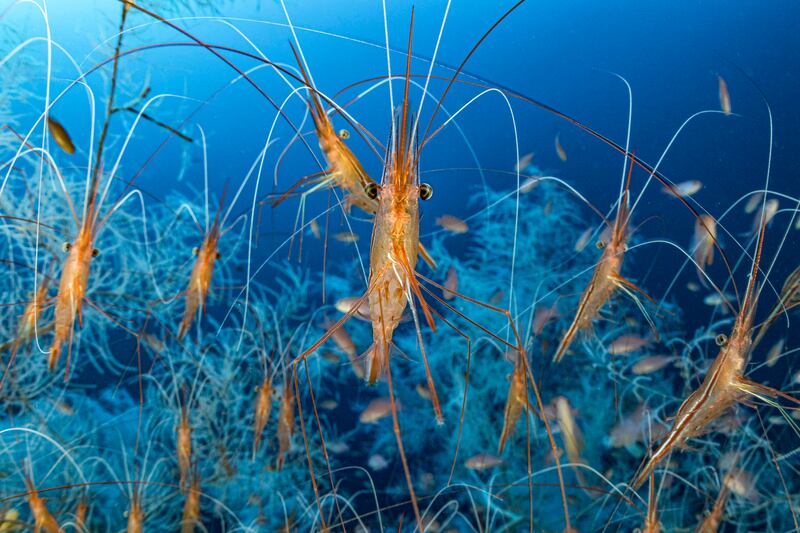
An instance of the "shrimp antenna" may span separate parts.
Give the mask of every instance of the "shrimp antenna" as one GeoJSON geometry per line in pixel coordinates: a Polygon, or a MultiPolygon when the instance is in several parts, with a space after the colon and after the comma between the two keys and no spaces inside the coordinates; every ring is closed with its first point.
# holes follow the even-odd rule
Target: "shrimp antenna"
{"type": "Polygon", "coordinates": [[[510,8],[498,19],[492,25],[479,39],[473,46],[456,69],[439,99],[423,136],[422,149],[426,145],[429,139],[428,134],[432,126],[435,117],[441,106],[442,102],[464,67],[471,57],[477,50],[485,40],[508,16],[527,0],[520,0],[510,8]]]}

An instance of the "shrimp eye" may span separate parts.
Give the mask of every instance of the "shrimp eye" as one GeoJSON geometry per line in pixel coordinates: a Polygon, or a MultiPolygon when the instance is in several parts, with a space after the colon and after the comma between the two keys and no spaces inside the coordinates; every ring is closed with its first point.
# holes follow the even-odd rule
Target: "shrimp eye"
{"type": "Polygon", "coordinates": [[[429,200],[433,194],[433,189],[428,183],[424,183],[420,185],[419,193],[421,200],[429,200]]]}
{"type": "Polygon", "coordinates": [[[728,336],[724,334],[720,334],[716,336],[715,341],[717,345],[717,346],[721,347],[725,346],[728,342],[728,336]]]}
{"type": "Polygon", "coordinates": [[[68,242],[64,242],[66,243],[63,243],[62,248],[64,252],[68,252],[71,250],[72,244],[68,242]]]}
{"type": "Polygon", "coordinates": [[[199,249],[198,247],[194,247],[192,250],[192,254],[194,255],[198,255],[199,253],[199,249]]]}
{"type": "Polygon", "coordinates": [[[372,199],[377,199],[379,192],[380,188],[377,183],[371,182],[365,186],[365,192],[368,197],[372,199]]]}
{"type": "Polygon", "coordinates": [[[100,253],[99,249],[96,249],[96,248],[92,250],[92,257],[97,257],[101,254],[100,253]]]}
{"type": "Polygon", "coordinates": [[[596,244],[597,249],[603,249],[605,246],[605,242],[601,240],[598,240],[596,244]]]}
{"type": "Polygon", "coordinates": [[[218,252],[220,251],[216,252],[216,259],[220,259],[222,256],[220,252],[218,252]]]}
{"type": "Polygon", "coordinates": [[[340,129],[338,133],[338,135],[342,140],[346,140],[350,138],[350,134],[349,130],[345,129],[340,129]]]}

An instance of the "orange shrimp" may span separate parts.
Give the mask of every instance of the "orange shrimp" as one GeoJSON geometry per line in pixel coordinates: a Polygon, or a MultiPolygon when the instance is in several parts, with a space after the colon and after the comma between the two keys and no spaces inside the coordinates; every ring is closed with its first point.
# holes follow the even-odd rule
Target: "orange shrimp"
{"type": "Polygon", "coordinates": [[[639,486],[663,459],[676,447],[685,447],[688,440],[707,433],[710,424],[731,409],[736,403],[740,403],[752,396],[761,399],[778,396],[796,402],[794,398],[778,390],[750,381],[744,377],[744,372],[753,348],[752,333],[753,320],[757,306],[758,296],[755,286],[763,243],[765,225],[762,224],[759,240],[747,289],[741,309],[736,318],[730,336],[719,335],[716,342],[721,348],[699,387],[684,400],[674,418],[673,424],[660,446],[656,448],[640,469],[632,484],[635,488],[639,486]]]}
{"type": "Polygon", "coordinates": [[[260,445],[263,432],[269,420],[272,409],[272,397],[273,393],[272,376],[266,376],[260,386],[256,387],[256,398],[254,410],[255,414],[253,450],[253,460],[255,460],[256,453],[260,445]]]}
{"type": "MultiPolygon", "coordinates": [[[[39,286],[31,301],[26,306],[22,314],[19,318],[17,325],[16,336],[9,342],[0,345],[0,352],[10,349],[11,353],[0,383],[0,389],[1,389],[9,372],[13,365],[18,351],[24,345],[31,341],[37,333],[37,326],[46,302],[50,278],[49,276],[45,276],[39,286]]],[[[53,329],[52,323],[47,326],[38,329],[38,333],[47,333],[53,329]]]]}
{"type": "Polygon", "coordinates": [[[180,477],[180,486],[182,491],[186,490],[191,463],[192,449],[192,442],[191,437],[192,429],[189,423],[188,410],[185,404],[181,406],[181,414],[179,423],[176,429],[177,434],[176,441],[176,447],[180,477]]]}
{"type": "Polygon", "coordinates": [[[185,295],[185,305],[184,314],[178,332],[178,339],[183,339],[195,318],[200,307],[205,311],[207,297],[210,289],[215,263],[221,256],[218,247],[221,234],[219,221],[220,209],[218,210],[213,223],[204,238],[201,246],[193,251],[197,257],[194,263],[185,295]]]}
{"type": "Polygon", "coordinates": [[[74,520],[78,530],[83,530],[86,526],[86,521],[88,514],[88,501],[86,495],[87,494],[83,494],[80,499],[76,508],[74,520]]]}
{"type": "Polygon", "coordinates": [[[294,401],[295,403],[294,389],[291,383],[287,372],[285,376],[281,403],[279,411],[278,428],[279,452],[277,462],[277,468],[280,470],[283,466],[286,455],[290,449],[292,436],[294,432],[295,420],[294,401]]]}
{"type": "Polygon", "coordinates": [[[46,505],[46,499],[39,496],[38,492],[35,488],[31,479],[26,476],[25,481],[26,487],[28,491],[27,498],[31,513],[34,519],[34,533],[63,533],[63,529],[59,525],[54,516],[51,514],[46,505]]]}
{"type": "MultiPolygon", "coordinates": [[[[354,205],[370,215],[377,215],[379,204],[378,196],[379,186],[367,173],[358,159],[344,142],[349,135],[343,135],[335,131],[328,115],[321,104],[318,91],[314,88],[300,58],[292,44],[292,49],[306,85],[309,89],[308,108],[313,120],[320,147],[329,167],[310,183],[317,183],[311,188],[303,193],[300,210],[303,210],[305,196],[326,186],[337,186],[347,193],[344,205],[345,212],[349,212],[350,207],[354,205]]],[[[417,249],[414,253],[415,258],[418,252],[425,262],[434,269],[438,266],[425,248],[419,244],[417,234],[417,249]]],[[[308,179],[319,175],[319,173],[302,179],[293,186],[283,195],[273,203],[273,207],[277,206],[289,193],[308,179]]]]}
{"type": "Polygon", "coordinates": [[[563,336],[554,355],[554,362],[560,362],[573,342],[577,334],[591,329],[593,321],[597,318],[605,305],[618,290],[622,290],[635,301],[642,311],[645,311],[634,292],[639,292],[651,301],[653,300],[631,282],[620,276],[629,237],[628,226],[630,221],[629,188],[633,164],[633,159],[628,173],[624,190],[617,209],[617,214],[608,243],[599,240],[598,245],[604,249],[600,259],[594,270],[591,280],[581,296],[576,314],[571,324],[563,336]]]}
{"type": "Polygon", "coordinates": [[[707,515],[703,519],[695,530],[696,533],[717,533],[723,521],[723,516],[729,492],[728,485],[724,480],[713,506],[707,515]]]}
{"type": "Polygon", "coordinates": [[[49,355],[49,370],[54,370],[60,356],[64,343],[69,342],[67,361],[65,372],[65,379],[68,375],[75,321],[76,316],[80,327],[83,323],[82,306],[86,295],[92,258],[96,257],[99,252],[93,245],[96,236],[95,215],[95,198],[97,190],[97,179],[95,182],[94,191],[90,197],[83,222],[77,236],[73,242],[65,245],[68,255],[62,270],[58,291],[55,301],[55,316],[54,335],[49,355]]]}
{"type": "Polygon", "coordinates": [[[509,438],[514,434],[516,425],[524,408],[527,412],[529,408],[529,404],[527,396],[527,379],[524,365],[521,360],[522,356],[518,352],[513,373],[509,376],[510,382],[507,400],[504,413],[504,420],[503,427],[498,447],[498,454],[502,454],[509,438]]]}
{"type": "Polygon", "coordinates": [[[129,508],[127,512],[127,524],[126,533],[143,533],[144,514],[140,504],[138,492],[134,491],[132,495],[129,508]]]}
{"type": "Polygon", "coordinates": [[[194,533],[198,525],[202,525],[200,518],[200,476],[195,472],[192,479],[191,486],[186,496],[182,515],[181,526],[181,533],[194,533]]]}

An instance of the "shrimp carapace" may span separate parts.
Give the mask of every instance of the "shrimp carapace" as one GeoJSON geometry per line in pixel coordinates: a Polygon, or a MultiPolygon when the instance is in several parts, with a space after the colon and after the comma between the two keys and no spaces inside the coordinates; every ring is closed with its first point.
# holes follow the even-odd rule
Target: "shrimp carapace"
{"type": "Polygon", "coordinates": [[[63,530],[52,513],[51,513],[46,504],[47,500],[39,496],[38,492],[34,486],[32,480],[26,476],[25,483],[27,491],[27,498],[31,514],[34,520],[34,533],[63,533],[63,530]]]}

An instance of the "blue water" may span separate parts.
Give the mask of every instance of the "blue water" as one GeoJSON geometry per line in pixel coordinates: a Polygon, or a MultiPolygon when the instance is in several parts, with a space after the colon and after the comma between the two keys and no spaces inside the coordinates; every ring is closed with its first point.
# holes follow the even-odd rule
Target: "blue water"
{"type": "Polygon", "coordinates": [[[797,303],[790,276],[800,262],[797,163],[800,117],[795,103],[800,65],[799,7],[793,2],[615,3],[582,2],[466,3],[348,2],[151,2],[126,12],[111,118],[100,162],[96,156],[106,119],[122,3],[103,1],[36,1],[0,7],[2,159],[0,266],[3,270],[0,453],[0,531],[136,531],[137,504],[146,531],[556,531],[645,530],[648,508],[665,531],[695,530],[717,503],[721,531],[795,531],[798,510],[796,391],[797,303]],[[419,180],[432,187],[433,198],[419,202],[419,241],[439,265],[415,264],[420,293],[412,292],[396,246],[382,272],[373,214],[340,203],[351,192],[330,184],[294,184],[329,167],[312,124],[293,46],[327,109],[344,105],[352,120],[335,113],[331,124],[368,175],[382,185],[377,202],[388,203],[389,177],[384,166],[395,110],[401,108],[413,6],[410,125],[418,120],[419,180]],[[389,349],[389,365],[368,385],[379,292],[368,281],[380,273],[405,282],[412,305],[396,293],[402,314],[389,349]],[[702,423],[682,418],[697,387],[723,398],[722,385],[707,386],[720,351],[744,358],[725,396],[732,399],[702,423]],[[732,325],[748,292],[761,201],[744,211],[750,194],[766,189],[779,208],[764,232],[753,319],[738,338],[732,325]],[[632,158],[628,205],[634,205],[620,277],[603,275],[609,238],[598,212],[613,223],[632,158]],[[717,226],[713,260],[703,280],[689,262],[698,214],[717,226]],[[85,293],[68,274],[80,247],[79,226],[92,219],[85,293]],[[658,179],[703,184],[684,204],[648,173],[658,163],[658,179]],[[369,286],[373,297],[340,330],[341,298],[363,296],[369,286]],[[752,350],[748,344],[781,295],[786,309],[752,350]],[[560,364],[552,359],[574,319],[581,327],[560,364]],[[76,147],[72,155],[42,117],[47,109],[76,147]],[[461,295],[449,300],[439,287],[453,272],[461,295]],[[586,319],[586,301],[612,285],[614,289],[586,319]],[[730,91],[731,115],[720,112],[719,77],[730,91]],[[443,214],[467,223],[464,234],[442,228],[443,214]],[[46,286],[36,312],[25,314],[42,283],[46,286]],[[631,486],[646,465],[654,466],[641,487],[631,486]],[[86,190],[98,211],[84,215],[86,190]],[[643,346],[619,349],[623,335],[643,346]],[[204,266],[210,277],[204,286],[195,270],[204,266]],[[443,416],[437,423],[431,382],[443,416]],[[532,160],[515,172],[518,160],[531,153],[532,160]],[[669,456],[658,445],[676,440],[669,456]],[[585,249],[575,244],[588,229],[585,249]]]}

